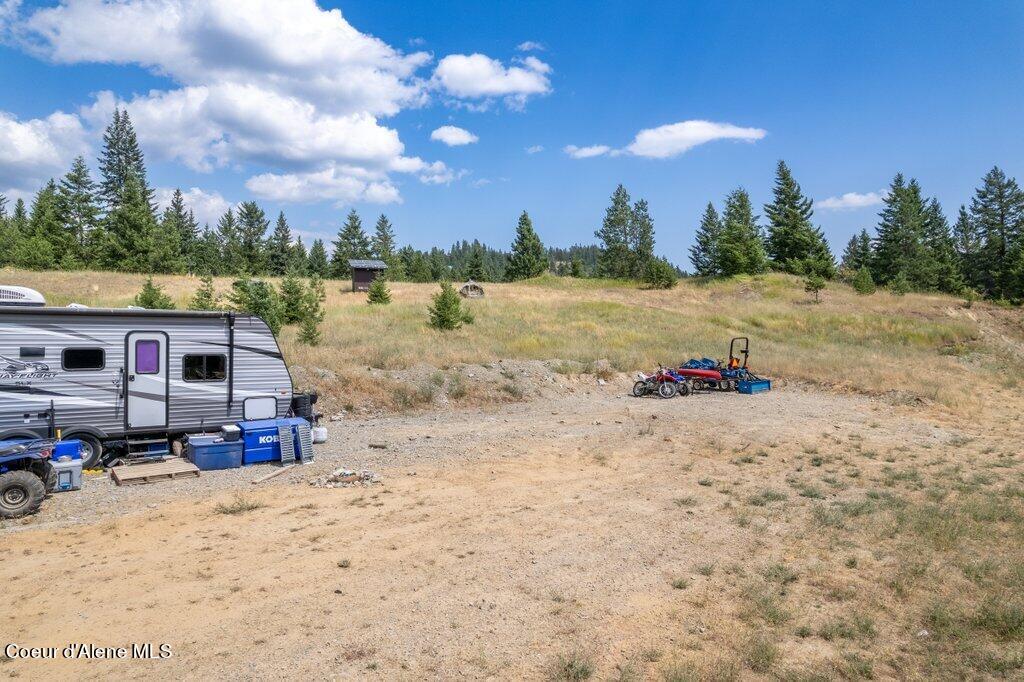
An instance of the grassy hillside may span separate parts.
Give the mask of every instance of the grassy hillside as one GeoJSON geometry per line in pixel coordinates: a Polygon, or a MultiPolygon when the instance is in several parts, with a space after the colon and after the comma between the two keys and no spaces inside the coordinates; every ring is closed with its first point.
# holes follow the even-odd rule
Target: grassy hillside
{"type": "MultiPolygon", "coordinates": [[[[873,394],[890,394],[896,401],[927,400],[955,410],[976,409],[1017,386],[1024,335],[1020,312],[977,303],[969,309],[959,300],[945,296],[912,294],[900,298],[884,292],[865,297],[838,283],[831,284],[818,305],[811,302],[798,279],[779,274],[709,283],[685,281],[671,291],[648,291],[622,282],[545,277],[522,284],[488,284],[486,299],[469,302],[477,323],[455,332],[438,332],[426,326],[426,307],[437,285],[392,283],[393,304],[386,307],[367,306],[364,295],[351,293],[347,282],[329,282],[323,346],[311,349],[295,343],[295,328],[285,328],[280,341],[291,365],[329,370],[339,376],[328,392],[351,403],[366,400],[387,403],[387,391],[367,383],[365,368],[402,369],[422,364],[445,369],[461,363],[480,364],[506,359],[569,361],[558,366],[564,371],[585,371],[589,364],[606,359],[614,369],[630,372],[697,356],[724,357],[731,336],[750,336],[754,370],[769,376],[873,394]]],[[[3,270],[0,281],[37,288],[54,306],[77,302],[93,306],[127,306],[144,281],[143,276],[93,272],[45,273],[3,270]]],[[[155,278],[183,308],[198,285],[198,278],[168,276],[155,278]]],[[[217,280],[218,293],[229,290],[229,279],[217,280]]]]}

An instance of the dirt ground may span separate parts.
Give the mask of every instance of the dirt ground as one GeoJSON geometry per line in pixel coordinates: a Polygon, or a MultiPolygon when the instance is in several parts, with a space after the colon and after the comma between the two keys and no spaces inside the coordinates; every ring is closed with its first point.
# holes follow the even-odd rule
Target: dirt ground
{"type": "MultiPolygon", "coordinates": [[[[761,395],[711,394],[664,400],[627,398],[629,379],[620,378],[583,395],[563,392],[484,410],[445,410],[331,423],[331,442],[319,448],[317,462],[266,484],[250,484],[268,468],[204,474],[205,488],[169,482],[111,492],[105,479],[91,479],[80,495],[53,496],[38,518],[0,530],[0,642],[29,646],[168,644],[173,656],[158,660],[0,660],[0,675],[12,677],[176,679],[255,678],[505,679],[571,677],[577,663],[599,679],[668,677],[677,661],[745,680],[770,674],[748,655],[758,630],[747,626],[751,580],[780,564],[800,577],[786,587],[793,617],[813,624],[845,607],[825,589],[842,579],[844,589],[872,591],[885,562],[866,544],[829,542],[806,523],[811,506],[851,496],[885,477],[887,451],[915,460],[951,453],[967,439],[985,439],[979,426],[920,407],[788,386],[761,395]],[[333,490],[310,487],[307,479],[341,465],[375,470],[382,484],[333,490]],[[216,511],[240,491],[264,506],[234,515],[216,511]],[[742,501],[767,489],[785,491],[785,503],[750,506],[742,501]],[[876,564],[871,572],[843,568],[852,566],[876,564]]],[[[873,677],[919,677],[899,663],[915,639],[897,605],[879,604],[873,677]]],[[[788,635],[779,639],[777,669],[818,669],[842,655],[836,642],[788,635]]]]}

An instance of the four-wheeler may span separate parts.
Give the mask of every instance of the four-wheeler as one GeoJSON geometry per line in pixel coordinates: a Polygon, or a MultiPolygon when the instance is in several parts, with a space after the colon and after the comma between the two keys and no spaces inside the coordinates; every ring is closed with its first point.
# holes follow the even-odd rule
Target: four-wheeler
{"type": "Polygon", "coordinates": [[[670,398],[676,395],[686,396],[691,392],[688,380],[678,374],[675,370],[659,366],[658,370],[650,374],[639,373],[633,387],[633,396],[642,397],[656,393],[663,398],[670,398]]]}
{"type": "Polygon", "coordinates": [[[0,518],[7,519],[19,518],[37,511],[46,495],[53,490],[57,481],[56,473],[50,461],[55,441],[47,439],[30,441],[0,441],[0,518]]]}

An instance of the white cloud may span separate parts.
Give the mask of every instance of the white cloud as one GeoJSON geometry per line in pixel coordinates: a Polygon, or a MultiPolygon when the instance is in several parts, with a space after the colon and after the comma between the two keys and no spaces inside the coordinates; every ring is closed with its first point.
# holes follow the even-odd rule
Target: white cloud
{"type": "Polygon", "coordinates": [[[880,190],[876,192],[861,193],[853,192],[845,193],[839,196],[833,196],[816,202],[817,207],[826,210],[847,210],[864,208],[879,205],[883,202],[886,194],[886,190],[880,190]]]}
{"type": "Polygon", "coordinates": [[[527,52],[532,51],[544,51],[546,48],[542,43],[528,40],[521,43],[515,48],[519,51],[527,52]]]}
{"type": "Polygon", "coordinates": [[[34,191],[51,178],[64,174],[75,156],[87,153],[89,148],[86,132],[77,116],[56,112],[45,118],[20,121],[12,114],[0,110],[0,188],[15,190],[34,191]]]}
{"type": "MultiPolygon", "coordinates": [[[[182,191],[184,203],[191,210],[201,227],[205,224],[214,227],[220,218],[233,204],[227,200],[217,191],[206,191],[196,186],[182,191]]],[[[156,201],[161,211],[170,204],[175,190],[171,188],[161,188],[156,189],[156,201]]]]}
{"type": "Polygon", "coordinates": [[[767,134],[764,129],[739,127],[732,124],[698,120],[690,120],[655,128],[640,130],[633,142],[626,147],[624,151],[633,155],[651,158],[670,158],[684,153],[692,148],[715,140],[728,139],[752,142],[763,138],[767,134]]]}
{"type": "Polygon", "coordinates": [[[435,141],[439,141],[449,146],[461,146],[475,143],[479,140],[478,136],[462,128],[450,125],[446,125],[434,130],[431,134],[430,139],[435,141]]]}
{"type": "Polygon", "coordinates": [[[572,157],[579,159],[605,155],[616,156],[627,154],[649,158],[663,159],[678,156],[695,147],[718,139],[728,139],[752,142],[763,138],[767,133],[764,129],[739,127],[732,124],[698,120],[689,120],[655,128],[641,130],[635,137],[632,143],[621,149],[613,149],[606,145],[593,145],[582,147],[570,145],[562,149],[572,157]]]}
{"type": "Polygon", "coordinates": [[[30,8],[14,19],[17,2],[0,0],[0,24],[11,21],[10,38],[34,55],[59,64],[95,63],[136,65],[167,78],[175,85],[126,98],[104,91],[75,115],[66,115],[68,126],[88,124],[95,139],[117,105],[129,110],[143,149],[154,158],[173,159],[201,173],[223,168],[242,171],[254,165],[267,170],[252,176],[246,186],[264,198],[310,201],[321,199],[390,202],[400,200],[391,173],[412,173],[424,183],[447,184],[462,175],[440,163],[407,158],[398,132],[380,121],[405,109],[426,105],[435,89],[474,107],[487,107],[492,97],[503,97],[510,106],[522,106],[528,97],[550,91],[550,66],[531,56],[508,68],[483,54],[446,56],[428,81],[417,73],[433,58],[423,51],[407,54],[351,26],[338,9],[322,10],[314,0],[92,0],[60,0],[55,6],[30,8]]]}
{"type": "Polygon", "coordinates": [[[476,100],[503,97],[508,105],[514,108],[521,108],[530,96],[548,94],[551,90],[548,74],[552,71],[550,66],[532,56],[522,60],[522,66],[505,66],[498,60],[477,53],[470,55],[449,55],[440,60],[434,72],[433,79],[434,86],[455,97],[476,100]]]}
{"type": "Polygon", "coordinates": [[[544,147],[541,145],[534,145],[526,148],[525,150],[527,154],[535,154],[544,151],[544,147]]]}
{"type": "Polygon", "coordinates": [[[481,188],[490,184],[492,184],[492,180],[485,178],[479,178],[471,183],[472,188],[481,188]]]}
{"type": "Polygon", "coordinates": [[[575,145],[568,145],[563,148],[564,152],[573,158],[578,159],[590,158],[608,154],[613,150],[610,147],[605,145],[594,145],[582,147],[578,147],[575,145]]]}

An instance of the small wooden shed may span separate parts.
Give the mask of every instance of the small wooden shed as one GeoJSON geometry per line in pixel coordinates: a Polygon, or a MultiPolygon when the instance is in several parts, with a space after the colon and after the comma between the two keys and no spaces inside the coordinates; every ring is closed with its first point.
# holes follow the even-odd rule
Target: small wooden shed
{"type": "Polygon", "coordinates": [[[370,284],[387,269],[386,263],[380,260],[372,260],[350,259],[348,262],[352,272],[352,292],[368,291],[370,284]]]}

